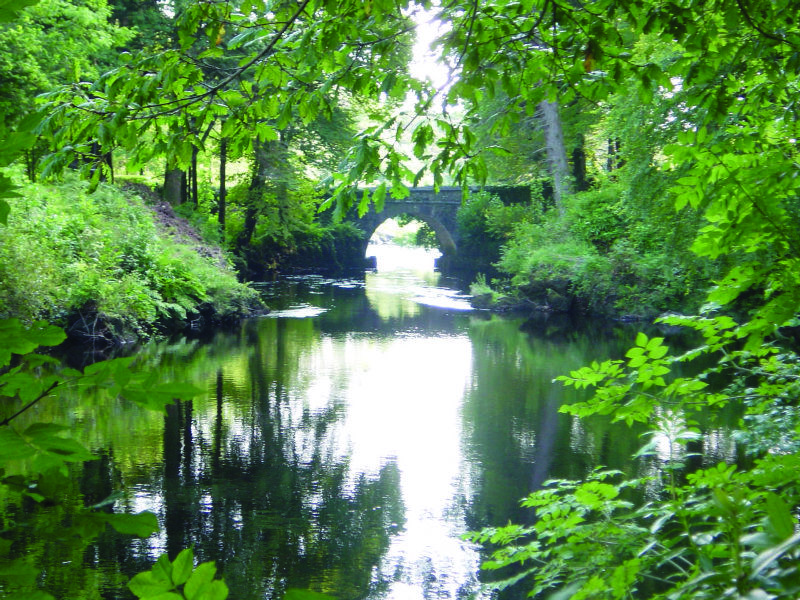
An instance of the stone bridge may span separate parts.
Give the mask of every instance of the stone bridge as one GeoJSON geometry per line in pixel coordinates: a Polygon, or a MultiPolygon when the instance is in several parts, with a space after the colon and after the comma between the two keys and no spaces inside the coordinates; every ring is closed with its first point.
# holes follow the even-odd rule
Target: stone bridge
{"type": "MultiPolygon", "coordinates": [[[[360,218],[353,212],[346,218],[365,232],[362,257],[366,252],[369,240],[379,226],[388,219],[406,214],[427,224],[437,235],[440,250],[443,255],[437,263],[440,267],[454,264],[458,253],[459,235],[456,219],[457,212],[462,203],[462,187],[440,187],[437,194],[431,186],[421,187],[409,188],[410,195],[402,200],[396,200],[387,194],[383,210],[379,213],[375,212],[374,207],[370,204],[370,211],[360,218]]],[[[504,188],[484,188],[489,192],[497,194],[506,202],[530,201],[530,187],[506,187],[504,188]]]]}

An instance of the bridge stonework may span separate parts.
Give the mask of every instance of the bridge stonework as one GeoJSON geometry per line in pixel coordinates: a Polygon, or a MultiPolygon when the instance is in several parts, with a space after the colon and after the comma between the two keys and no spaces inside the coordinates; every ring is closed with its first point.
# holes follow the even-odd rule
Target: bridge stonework
{"type": "MultiPolygon", "coordinates": [[[[469,257],[462,255],[459,260],[459,231],[457,225],[457,212],[462,203],[463,191],[461,187],[440,187],[436,194],[432,187],[409,188],[410,195],[402,200],[396,200],[388,196],[380,213],[375,212],[373,205],[363,217],[358,217],[355,208],[345,219],[357,225],[365,234],[361,256],[365,256],[369,240],[377,228],[387,219],[406,214],[424,222],[436,233],[442,255],[437,262],[437,267],[444,270],[464,268],[463,260],[470,261],[469,257]]],[[[531,203],[531,188],[527,186],[504,186],[502,187],[485,187],[484,190],[496,195],[506,204],[531,203]]],[[[471,193],[476,191],[480,188],[469,188],[471,193]]],[[[359,190],[360,197],[364,190],[359,190]]]]}
{"type": "Polygon", "coordinates": [[[373,207],[362,218],[354,214],[346,218],[365,232],[365,238],[363,246],[364,254],[366,252],[369,240],[377,228],[386,220],[404,214],[409,215],[425,223],[436,233],[442,255],[437,264],[441,267],[453,262],[458,252],[458,232],[456,218],[457,212],[462,202],[462,187],[440,187],[436,194],[432,187],[409,188],[410,195],[402,200],[395,200],[387,195],[383,210],[378,214],[373,207]]]}

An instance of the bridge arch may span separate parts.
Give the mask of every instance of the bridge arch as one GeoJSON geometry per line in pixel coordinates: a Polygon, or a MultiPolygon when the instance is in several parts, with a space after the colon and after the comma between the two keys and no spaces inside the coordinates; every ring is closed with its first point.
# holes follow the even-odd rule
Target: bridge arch
{"type": "MultiPolygon", "coordinates": [[[[383,209],[379,214],[372,208],[359,218],[354,210],[345,218],[358,226],[365,234],[361,256],[365,256],[369,240],[380,225],[386,220],[403,214],[407,214],[429,225],[437,235],[442,255],[436,264],[441,268],[450,268],[458,264],[459,232],[457,226],[457,212],[462,203],[463,191],[462,187],[440,187],[437,192],[430,186],[409,188],[409,195],[402,199],[386,198],[383,209]]],[[[505,201],[504,195],[512,194],[509,200],[513,202],[530,201],[530,187],[510,187],[508,188],[485,188],[486,190],[497,194],[505,201]]],[[[359,190],[359,195],[366,191],[371,192],[375,190],[359,190]]]]}
{"type": "Polygon", "coordinates": [[[458,235],[456,214],[462,199],[462,191],[460,187],[440,188],[437,194],[431,187],[410,188],[409,196],[401,200],[387,198],[382,211],[378,214],[372,209],[361,217],[351,216],[349,220],[355,223],[365,234],[363,242],[363,255],[366,255],[369,240],[380,225],[388,219],[406,214],[427,224],[436,234],[442,256],[436,263],[440,265],[447,264],[455,258],[458,250],[458,235]]]}
{"type": "Polygon", "coordinates": [[[403,215],[407,215],[428,225],[436,235],[440,250],[443,255],[455,256],[457,252],[457,244],[453,234],[442,220],[436,216],[423,211],[416,210],[412,207],[398,204],[393,204],[385,207],[381,213],[372,213],[370,218],[362,218],[360,222],[365,234],[365,240],[363,246],[364,253],[366,253],[369,242],[375,232],[385,221],[403,215]]]}

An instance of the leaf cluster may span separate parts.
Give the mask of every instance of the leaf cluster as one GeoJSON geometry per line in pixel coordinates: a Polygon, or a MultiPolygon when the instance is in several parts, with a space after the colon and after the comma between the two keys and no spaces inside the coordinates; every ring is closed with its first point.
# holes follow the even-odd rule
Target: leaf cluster
{"type": "Polygon", "coordinates": [[[132,578],[128,585],[129,589],[139,598],[143,600],[154,598],[165,600],[225,600],[228,595],[228,588],[222,579],[215,579],[216,568],[213,562],[206,562],[194,567],[194,555],[192,549],[184,549],[171,563],[166,553],[160,556],[150,571],[141,572],[132,578]]]}
{"type": "MultiPolygon", "coordinates": [[[[162,410],[178,396],[190,397],[199,391],[191,386],[160,383],[150,374],[132,371],[130,359],[119,359],[94,364],[81,371],[64,367],[56,359],[35,352],[38,348],[58,345],[67,337],[60,328],[41,322],[25,328],[17,319],[0,321],[0,396],[3,419],[0,423],[0,483],[6,507],[26,500],[38,507],[58,506],[65,502],[64,489],[70,474],[70,466],[97,458],[89,450],[70,436],[68,428],[60,424],[35,419],[40,404],[54,401],[62,395],[98,387],[152,409],[162,410]]],[[[159,529],[156,516],[148,511],[133,515],[105,510],[115,502],[113,496],[94,505],[78,509],[72,515],[69,523],[61,526],[61,537],[72,540],[73,547],[82,548],[109,526],[122,534],[146,537],[159,529]]],[[[26,556],[17,554],[10,546],[16,528],[28,526],[24,517],[5,519],[3,535],[0,539],[0,579],[5,589],[22,597],[53,598],[39,587],[40,572],[26,556]]]]}

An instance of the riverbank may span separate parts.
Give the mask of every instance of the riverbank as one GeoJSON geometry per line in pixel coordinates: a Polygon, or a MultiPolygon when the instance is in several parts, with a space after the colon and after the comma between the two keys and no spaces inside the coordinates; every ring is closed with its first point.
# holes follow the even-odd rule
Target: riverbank
{"type": "Polygon", "coordinates": [[[27,322],[43,319],[63,327],[71,338],[106,342],[113,345],[175,331],[229,322],[265,308],[255,291],[238,280],[229,255],[205,239],[144,186],[123,188],[103,183],[91,194],[87,183],[68,176],[63,182],[23,185],[10,213],[7,226],[0,228],[0,318],[15,317],[27,322]]]}

